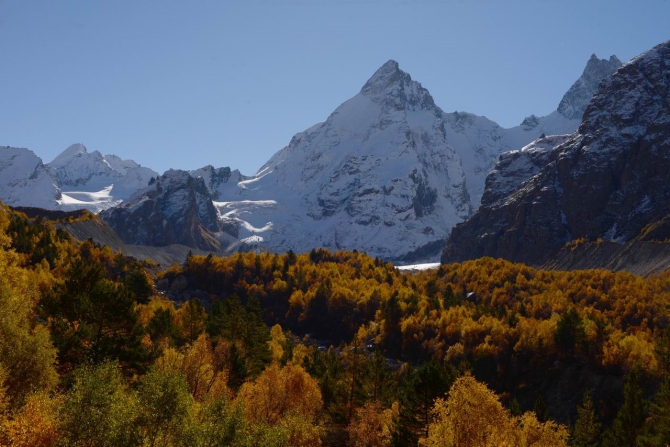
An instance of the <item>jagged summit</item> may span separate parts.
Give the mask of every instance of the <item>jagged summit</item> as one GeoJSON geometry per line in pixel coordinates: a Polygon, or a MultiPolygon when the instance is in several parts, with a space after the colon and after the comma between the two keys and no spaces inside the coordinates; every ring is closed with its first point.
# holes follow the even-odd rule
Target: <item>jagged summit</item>
{"type": "Polygon", "coordinates": [[[524,119],[520,125],[525,129],[523,130],[530,130],[538,126],[540,122],[540,118],[535,115],[536,114],[531,114],[531,115],[525,118],[524,119]]]}
{"type": "MultiPolygon", "coordinates": [[[[221,216],[237,221],[240,240],[254,241],[272,251],[308,251],[316,247],[335,249],[358,249],[386,259],[422,259],[436,255],[443,244],[444,236],[453,225],[469,215],[472,210],[461,159],[447,139],[447,116],[434,102],[428,91],[399,68],[396,61],[388,61],[372,75],[360,92],[339,106],[324,122],[294,136],[289,145],[277,153],[250,179],[233,180],[233,175],[217,189],[217,206],[221,216]]],[[[212,171],[204,169],[200,174],[204,179],[212,171]]]]}
{"type": "Polygon", "coordinates": [[[366,83],[361,90],[361,94],[374,94],[387,89],[394,84],[407,83],[411,81],[410,75],[400,70],[399,65],[395,60],[389,60],[378,69],[366,83]]]}
{"type": "Polygon", "coordinates": [[[590,100],[600,84],[601,80],[614,73],[623,64],[616,56],[612,55],[609,59],[600,59],[594,54],[592,54],[581,76],[571,87],[563,97],[558,107],[558,112],[569,119],[581,119],[590,100]]]}
{"type": "Polygon", "coordinates": [[[417,81],[413,81],[410,75],[399,68],[398,63],[393,60],[389,60],[376,71],[363,87],[359,94],[363,96],[368,97],[374,102],[383,106],[385,111],[420,110],[425,110],[440,114],[442,113],[436,106],[432,97],[426,89],[417,81]]]}
{"type": "Polygon", "coordinates": [[[65,165],[73,158],[79,155],[86,154],[88,153],[87,148],[81,143],[77,143],[71,145],[53,159],[49,164],[52,168],[58,168],[65,165]]]}
{"type": "MultiPolygon", "coordinates": [[[[622,65],[623,63],[618,59],[616,55],[611,55],[608,61],[609,62],[613,64],[617,64],[622,65]]],[[[597,55],[594,52],[590,57],[589,62],[593,61],[595,63],[601,62],[597,55]]]]}

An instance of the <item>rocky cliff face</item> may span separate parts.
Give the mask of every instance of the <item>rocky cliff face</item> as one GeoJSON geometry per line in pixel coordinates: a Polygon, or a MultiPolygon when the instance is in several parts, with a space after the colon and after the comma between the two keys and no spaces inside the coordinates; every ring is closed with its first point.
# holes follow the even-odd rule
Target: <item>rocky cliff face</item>
{"type": "Polygon", "coordinates": [[[520,149],[503,153],[495,167],[488,175],[485,183],[486,187],[481,202],[481,206],[490,206],[506,198],[526,181],[535,175],[545,166],[550,150],[568,140],[569,135],[554,135],[541,138],[520,149]]]}
{"type": "Polygon", "coordinates": [[[609,60],[599,59],[593,54],[580,77],[563,97],[557,110],[546,116],[530,115],[518,126],[507,129],[484,117],[462,112],[445,114],[445,127],[449,141],[461,159],[467,180],[467,188],[474,211],[478,208],[485,188],[485,178],[494,167],[500,154],[513,150],[518,150],[543,135],[557,135],[573,133],[579,126],[583,112],[602,79],[614,73],[621,63],[614,55],[609,60]]]}
{"type": "MultiPolygon", "coordinates": [[[[623,243],[638,237],[646,226],[662,220],[670,213],[670,190],[666,187],[670,170],[670,42],[665,42],[621,67],[615,74],[603,81],[585,111],[578,131],[540,157],[546,157],[544,164],[535,175],[526,180],[504,198],[493,192],[487,196],[485,203],[470,220],[454,228],[442,258],[443,263],[485,256],[492,256],[541,265],[567,242],[583,237],[623,243]]],[[[514,177],[510,156],[503,158],[487,183],[498,185],[501,177],[514,177]]]]}
{"type": "Polygon", "coordinates": [[[208,191],[202,178],[194,178],[185,171],[170,170],[158,178],[149,186],[137,192],[121,205],[104,211],[100,215],[126,244],[161,246],[173,244],[181,244],[196,248],[218,252],[223,251],[219,238],[221,231],[217,212],[213,205],[208,191]]]}
{"type": "Polygon", "coordinates": [[[233,170],[229,167],[214,168],[211,164],[200,169],[189,171],[189,174],[194,177],[202,177],[208,190],[209,190],[213,200],[219,200],[223,197],[234,195],[238,187],[238,183],[249,178],[244,176],[237,170],[233,170]]]}

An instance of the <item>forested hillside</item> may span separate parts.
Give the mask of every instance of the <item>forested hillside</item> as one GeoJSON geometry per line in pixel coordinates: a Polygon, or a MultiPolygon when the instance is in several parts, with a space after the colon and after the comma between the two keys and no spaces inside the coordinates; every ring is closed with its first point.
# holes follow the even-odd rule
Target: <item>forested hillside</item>
{"type": "Polygon", "coordinates": [[[577,446],[664,445],[670,441],[670,338],[666,328],[669,322],[670,274],[643,277],[600,270],[568,272],[535,270],[520,264],[486,258],[415,274],[398,272],[392,265],[360,253],[317,250],[304,254],[240,254],[225,258],[192,256],[162,273],[151,261],[142,263],[88,241],[76,244],[51,221],[1,208],[0,219],[0,446],[91,446],[340,445],[577,446]]]}

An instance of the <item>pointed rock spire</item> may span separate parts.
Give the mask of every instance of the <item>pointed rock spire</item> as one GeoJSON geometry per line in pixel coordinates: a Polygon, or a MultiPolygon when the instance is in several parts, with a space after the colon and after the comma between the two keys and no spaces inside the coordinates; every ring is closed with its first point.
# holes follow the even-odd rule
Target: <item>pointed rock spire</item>
{"type": "Polygon", "coordinates": [[[571,87],[562,99],[558,107],[558,112],[569,119],[581,119],[588,104],[603,79],[614,73],[623,64],[616,56],[612,56],[608,59],[600,59],[594,54],[592,54],[581,76],[571,87]]]}
{"type": "Polygon", "coordinates": [[[366,83],[361,90],[361,94],[376,94],[388,89],[397,84],[407,83],[411,81],[410,75],[400,70],[398,63],[393,60],[389,60],[376,71],[373,75],[366,83]]]}

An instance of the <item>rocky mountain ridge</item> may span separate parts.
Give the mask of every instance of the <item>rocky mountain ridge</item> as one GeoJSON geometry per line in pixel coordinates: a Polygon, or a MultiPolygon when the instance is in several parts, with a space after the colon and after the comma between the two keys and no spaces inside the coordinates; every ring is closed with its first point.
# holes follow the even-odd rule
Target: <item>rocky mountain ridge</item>
{"type": "Polygon", "coordinates": [[[607,60],[601,60],[594,54],[592,54],[582,75],[571,87],[562,99],[558,107],[557,111],[568,119],[576,119],[581,120],[588,104],[604,78],[612,74],[623,64],[617,57],[613,55],[607,60]]]}
{"type": "MultiPolygon", "coordinates": [[[[550,149],[546,148],[538,161],[541,168],[526,173],[531,176],[522,180],[505,198],[493,192],[471,219],[454,228],[442,257],[442,263],[491,256],[540,265],[552,258],[568,243],[580,238],[625,244],[635,240],[645,240],[652,229],[660,237],[668,232],[667,218],[670,213],[670,192],[666,186],[670,169],[670,40],[635,58],[603,81],[585,110],[581,124],[576,132],[550,149]]],[[[503,157],[487,182],[494,190],[501,177],[514,177],[508,157],[503,157]]]]}
{"type": "Polygon", "coordinates": [[[135,192],[130,198],[120,205],[103,211],[99,215],[118,235],[125,244],[160,246],[178,244],[215,252],[223,252],[225,247],[222,243],[223,229],[217,212],[212,203],[210,193],[201,177],[194,178],[186,171],[170,170],[153,181],[146,187],[135,192]]]}

